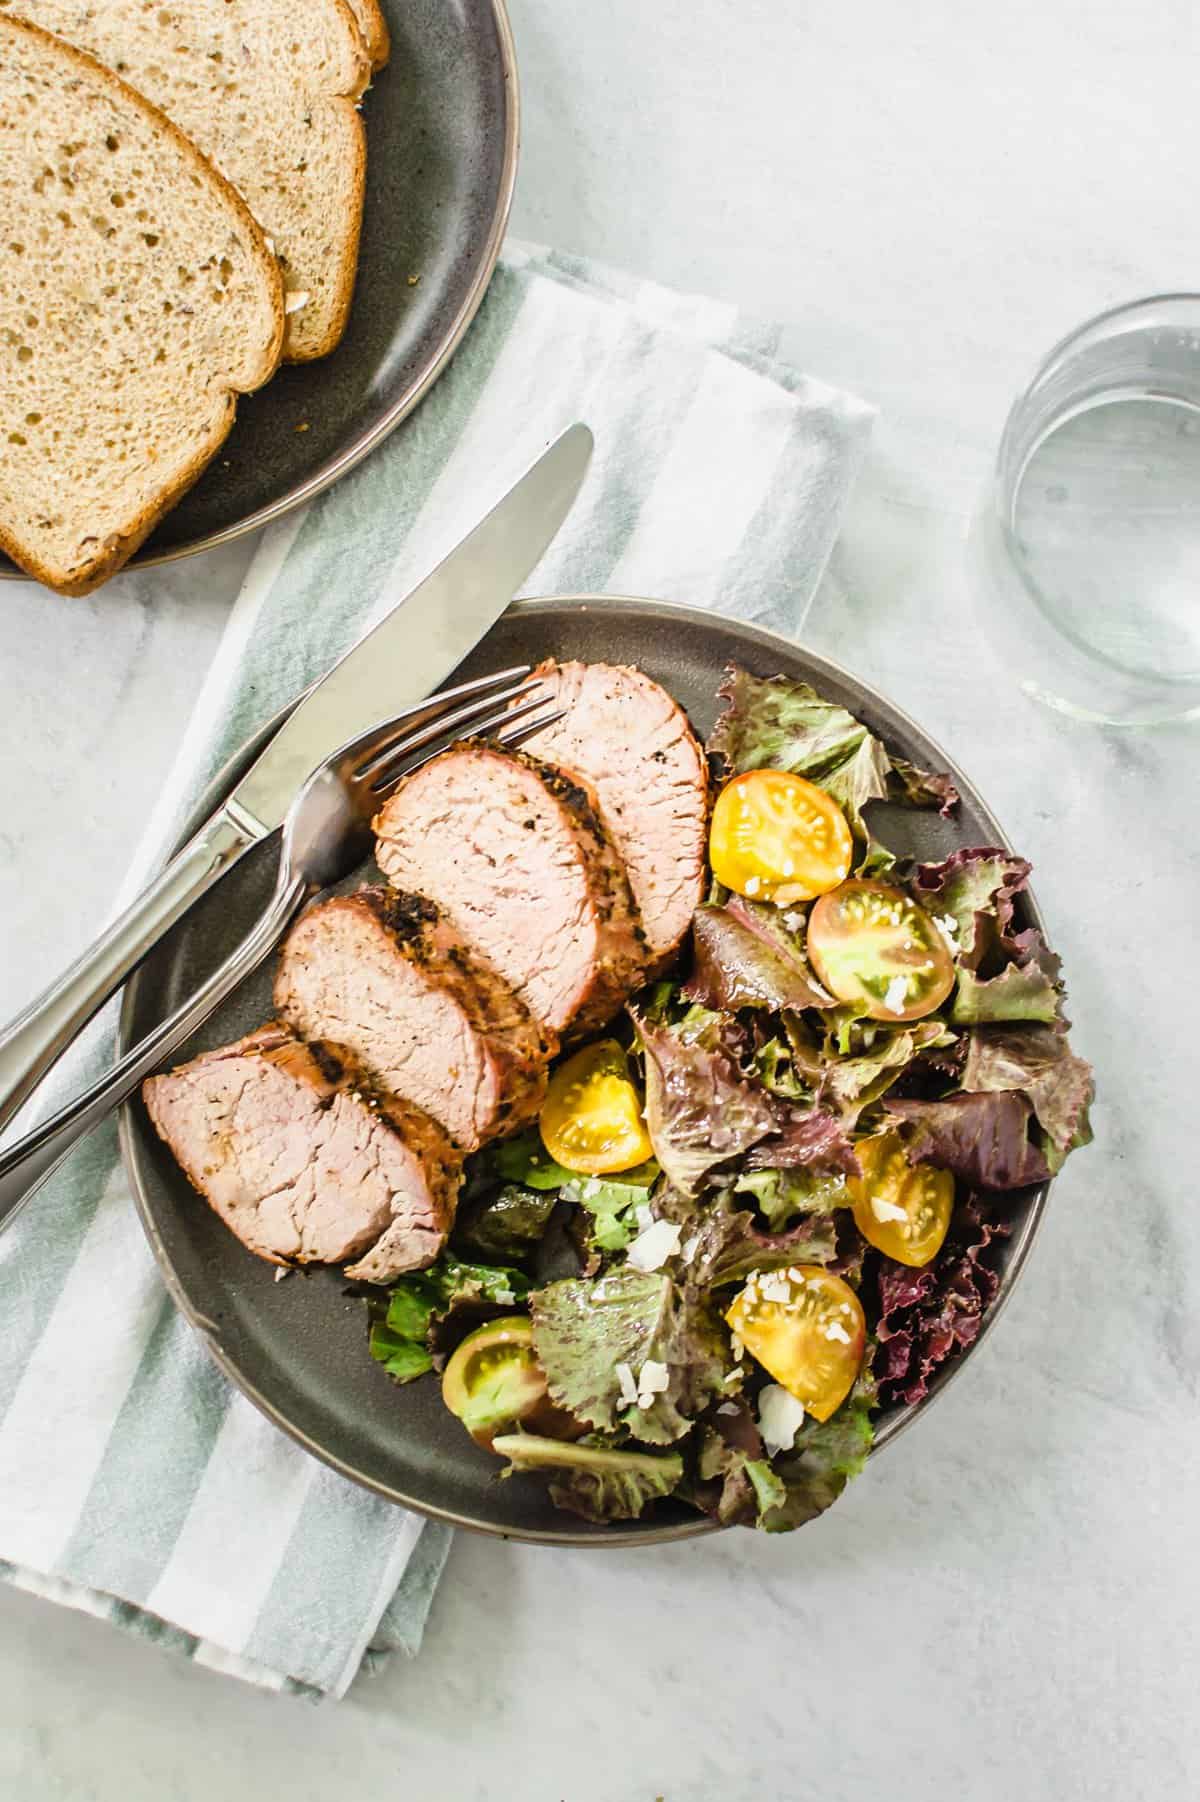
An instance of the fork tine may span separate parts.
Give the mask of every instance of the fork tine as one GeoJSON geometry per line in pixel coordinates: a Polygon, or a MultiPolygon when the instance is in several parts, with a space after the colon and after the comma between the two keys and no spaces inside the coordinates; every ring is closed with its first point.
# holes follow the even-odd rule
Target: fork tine
{"type": "Polygon", "coordinates": [[[476,722],[489,711],[510,702],[538,685],[537,679],[527,676],[507,688],[481,696],[450,712],[439,711],[435,717],[415,732],[405,731],[401,737],[372,745],[368,757],[354,770],[354,780],[361,782],[372,778],[385,763],[391,764],[398,758],[409,757],[436,741],[457,736],[468,736],[477,729],[476,722]]]}
{"type": "Polygon", "coordinates": [[[342,747],[338,754],[338,760],[363,759],[361,766],[351,766],[356,776],[377,756],[396,744],[399,740],[431,723],[446,717],[446,709],[455,703],[473,701],[480,705],[494,702],[497,698],[495,691],[509,684],[516,693],[532,676],[531,666],[524,663],[437,693],[399,714],[392,720],[378,723],[342,747]]]}
{"type": "Polygon", "coordinates": [[[567,709],[559,707],[530,718],[523,717],[534,713],[537,707],[546,707],[545,698],[508,711],[499,723],[500,728],[493,733],[496,740],[503,748],[520,744],[546,727],[565,717],[567,709]]]}
{"type": "MultiPolygon", "coordinates": [[[[545,727],[564,717],[566,709],[558,708],[547,711],[547,698],[543,695],[515,707],[504,708],[487,717],[477,720],[470,735],[474,738],[482,737],[494,729],[495,739],[504,747],[519,744],[545,727]]],[[[408,759],[410,747],[397,747],[378,762],[370,785],[373,793],[381,797],[405,776],[429,761],[445,746],[429,746],[410,763],[408,759]]]]}

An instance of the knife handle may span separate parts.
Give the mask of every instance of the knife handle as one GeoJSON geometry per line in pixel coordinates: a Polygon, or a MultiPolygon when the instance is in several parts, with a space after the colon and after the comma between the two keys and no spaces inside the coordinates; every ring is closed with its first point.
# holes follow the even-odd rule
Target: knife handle
{"type": "Polygon", "coordinates": [[[135,901],[57,981],[16,1018],[0,1037],[0,1130],[14,1116],[66,1048],[108,998],[167,931],[189,908],[263,833],[257,822],[240,823],[229,809],[221,809],[200,829],[135,901]]]}
{"type": "Polygon", "coordinates": [[[311,890],[303,877],[288,871],[281,873],[271,904],[240,945],[171,1016],[164,1020],[97,1081],[19,1141],[0,1152],[0,1232],[79,1140],[134,1093],[141,1081],[175,1053],[276,946],[311,890]]]}

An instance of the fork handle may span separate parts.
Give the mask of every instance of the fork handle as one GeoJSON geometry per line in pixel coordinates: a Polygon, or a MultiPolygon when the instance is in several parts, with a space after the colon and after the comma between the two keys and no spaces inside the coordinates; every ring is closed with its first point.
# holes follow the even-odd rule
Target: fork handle
{"type": "Polygon", "coordinates": [[[29,1134],[0,1154],[0,1231],[79,1140],[132,1094],[138,1085],[187,1040],[218,1006],[272,951],[311,890],[301,877],[282,877],[266,913],[225,962],[176,1010],[89,1088],[29,1134]]]}
{"type": "Polygon", "coordinates": [[[87,1022],[179,917],[263,834],[257,822],[240,822],[228,809],[221,809],[204,825],[129,908],[115,920],[71,968],[12,1022],[0,1037],[0,1130],[4,1127],[87,1022]]]}

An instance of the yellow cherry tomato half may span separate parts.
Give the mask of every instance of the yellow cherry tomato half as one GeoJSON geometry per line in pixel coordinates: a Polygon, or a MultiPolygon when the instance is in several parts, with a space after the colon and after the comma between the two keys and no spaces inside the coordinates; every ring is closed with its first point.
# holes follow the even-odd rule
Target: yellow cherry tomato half
{"type": "Polygon", "coordinates": [[[938,1009],[952,990],[956,977],[951,951],[929,914],[901,889],[870,879],[852,879],[820,898],[810,914],[807,932],[807,953],[818,978],[838,1000],[861,1008],[870,1019],[909,1023],[938,1009]]]}
{"type": "Polygon", "coordinates": [[[622,1172],[645,1162],[653,1152],[643,1116],[641,1097],[632,1079],[626,1053],[615,1040],[603,1040],[590,1044],[566,1060],[551,1076],[539,1123],[542,1141],[552,1160],[572,1171],[596,1175],[622,1172]]]}
{"type": "Polygon", "coordinates": [[[888,1132],[859,1141],[855,1148],[862,1175],[848,1181],[847,1188],[855,1220],[862,1235],[872,1246],[900,1263],[917,1268],[929,1263],[941,1248],[949,1226],[954,1200],[954,1178],[950,1171],[908,1162],[899,1134],[888,1132]]]}
{"type": "Polygon", "coordinates": [[[777,770],[752,770],[735,777],[722,788],[715,803],[710,830],[710,861],[715,878],[724,886],[748,898],[785,906],[815,898],[838,886],[848,874],[853,860],[853,839],[845,815],[828,794],[803,778],[777,770]]]}
{"type": "Polygon", "coordinates": [[[845,1399],[860,1371],[867,1333],[862,1307],[855,1292],[840,1278],[819,1266],[796,1266],[782,1270],[754,1273],[735,1299],[724,1318],[749,1353],[820,1422],[828,1419],[845,1399]]]}

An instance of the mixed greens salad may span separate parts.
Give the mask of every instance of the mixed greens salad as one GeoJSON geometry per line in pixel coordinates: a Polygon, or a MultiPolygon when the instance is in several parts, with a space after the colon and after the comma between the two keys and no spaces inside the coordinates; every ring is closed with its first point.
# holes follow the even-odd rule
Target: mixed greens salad
{"type": "Polygon", "coordinates": [[[711,889],[677,971],[636,997],[621,1027],[561,1059],[536,1129],[474,1157],[448,1252],[371,1303],[370,1352],[399,1383],[439,1370],[447,1407],[512,1470],[545,1472],[556,1504],[596,1522],[634,1518],[671,1496],[727,1523],[786,1531],[824,1511],[864,1463],[879,1406],[920,1401],[938,1369],[973,1341],[998,1286],[993,1244],[1008,1231],[1010,1193],[1047,1179],[1090,1134],[1091,1069],[1069,1048],[1058,959],[1019,914],[1030,865],[1000,849],[962,849],[939,864],[906,865],[873,836],[865,810],[879,799],[951,813],[959,800],[950,780],[897,759],[862,723],[803,684],[730,670],[720,692],[726,707],[708,744],[716,796],[710,834],[711,889]]]}

